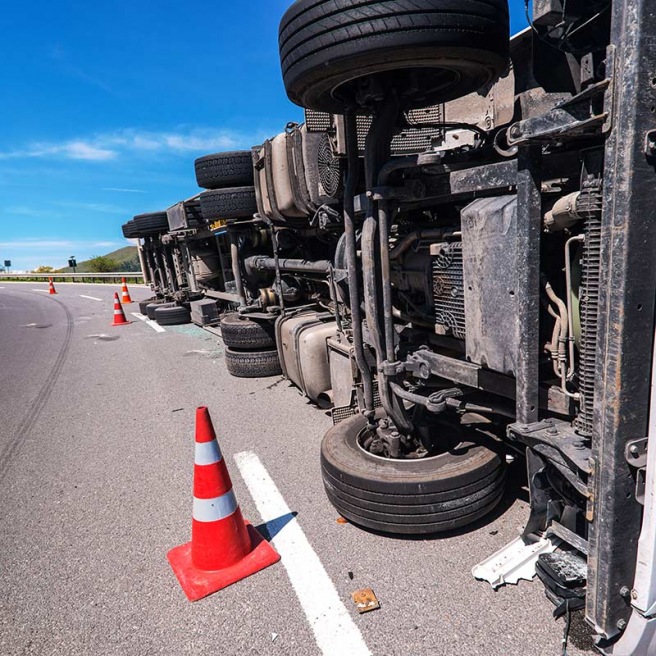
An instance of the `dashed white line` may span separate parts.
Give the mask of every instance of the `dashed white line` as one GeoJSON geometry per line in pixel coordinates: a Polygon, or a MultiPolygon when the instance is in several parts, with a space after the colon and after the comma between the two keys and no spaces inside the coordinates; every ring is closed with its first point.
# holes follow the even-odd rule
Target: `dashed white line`
{"type": "MultiPolygon", "coordinates": [[[[280,557],[314,634],[317,645],[324,656],[372,656],[359,630],[341,600],[335,587],[295,518],[294,518],[271,540],[281,556],[280,557]]],[[[241,474],[264,522],[269,522],[282,516],[291,515],[290,509],[256,454],[248,451],[234,455],[241,474]]]]}
{"type": "Polygon", "coordinates": [[[78,295],[82,298],[88,299],[101,302],[104,300],[96,297],[84,295],[78,295]]]}
{"type": "Polygon", "coordinates": [[[135,312],[130,314],[134,317],[144,322],[154,330],[159,333],[163,333],[167,331],[154,321],[151,320],[146,316],[140,313],[135,312]]]}

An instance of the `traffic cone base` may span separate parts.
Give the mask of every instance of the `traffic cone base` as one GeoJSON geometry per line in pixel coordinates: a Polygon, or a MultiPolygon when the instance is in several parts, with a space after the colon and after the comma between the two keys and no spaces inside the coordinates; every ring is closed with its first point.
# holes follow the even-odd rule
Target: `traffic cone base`
{"type": "Polygon", "coordinates": [[[249,522],[245,521],[252,547],[250,552],[235,564],[216,571],[207,571],[198,569],[193,565],[191,556],[192,546],[190,542],[174,548],[168,552],[167,558],[184,592],[189,600],[193,602],[201,599],[227,587],[276,563],[280,560],[280,556],[274,549],[249,522]]]}

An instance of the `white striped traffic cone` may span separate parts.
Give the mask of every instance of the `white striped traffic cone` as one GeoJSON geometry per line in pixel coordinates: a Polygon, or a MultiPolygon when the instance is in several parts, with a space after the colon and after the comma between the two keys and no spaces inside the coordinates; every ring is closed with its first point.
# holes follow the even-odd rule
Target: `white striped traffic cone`
{"type": "Polygon", "coordinates": [[[131,304],[132,302],[127,286],[126,278],[122,278],[121,299],[121,304],[131,304]]]}
{"type": "Polygon", "coordinates": [[[123,309],[118,296],[118,293],[114,293],[114,317],[112,326],[126,325],[132,322],[127,320],[123,309]]]}
{"type": "Polygon", "coordinates": [[[196,433],[194,475],[194,493],[192,519],[192,541],[168,551],[167,557],[182,588],[190,601],[196,601],[226,587],[279,561],[281,557],[265,539],[243,518],[232,488],[230,477],[219,447],[207,407],[199,407],[196,414],[196,433]]]}

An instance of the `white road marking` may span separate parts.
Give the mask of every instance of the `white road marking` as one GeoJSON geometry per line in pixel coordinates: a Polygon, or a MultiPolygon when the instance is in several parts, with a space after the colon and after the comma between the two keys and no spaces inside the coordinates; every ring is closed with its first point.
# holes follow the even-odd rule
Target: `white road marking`
{"type": "Polygon", "coordinates": [[[40,292],[49,293],[49,290],[47,289],[32,289],[32,291],[36,291],[40,292]]]}
{"type": "Polygon", "coordinates": [[[101,302],[104,300],[96,297],[84,295],[78,295],[82,298],[88,299],[101,302]]]}
{"type": "MultiPolygon", "coordinates": [[[[344,606],[335,587],[295,518],[294,518],[271,540],[280,554],[290,580],[315,636],[316,643],[324,656],[372,656],[359,629],[344,606]]],[[[248,451],[234,455],[237,465],[264,522],[268,522],[292,513],[284,499],[256,454],[248,451]]]]}
{"type": "Polygon", "coordinates": [[[151,320],[146,316],[140,313],[135,312],[130,314],[134,317],[142,321],[148,325],[154,330],[159,333],[163,333],[167,331],[154,321],[151,320]]]}

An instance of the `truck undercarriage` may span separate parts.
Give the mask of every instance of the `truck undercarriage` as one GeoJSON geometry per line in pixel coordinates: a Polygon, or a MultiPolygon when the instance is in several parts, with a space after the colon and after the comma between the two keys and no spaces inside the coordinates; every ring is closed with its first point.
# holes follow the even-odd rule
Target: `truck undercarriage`
{"type": "Polygon", "coordinates": [[[656,449],[648,449],[655,414],[650,412],[656,280],[656,218],[652,196],[656,159],[656,11],[646,0],[586,2],[533,1],[529,29],[508,39],[508,3],[440,0],[335,3],[324,0],[299,0],[285,13],[279,30],[283,79],[290,99],[305,108],[305,124],[288,124],[284,132],[249,151],[210,155],[196,162],[197,181],[206,191],[159,214],[141,215],[124,226],[125,237],[140,238],[144,273],[157,297],[189,306],[201,325],[221,324],[228,367],[237,376],[284,374],[318,406],[331,408],[335,425],[322,441],[321,458],[326,493],[339,512],[358,526],[389,533],[432,535],[470,524],[491,511],[503,496],[507,460],[525,459],[531,510],[522,533],[523,544],[549,543],[536,564],[547,595],[563,613],[583,607],[604,654],[656,654],[656,449]]]}

